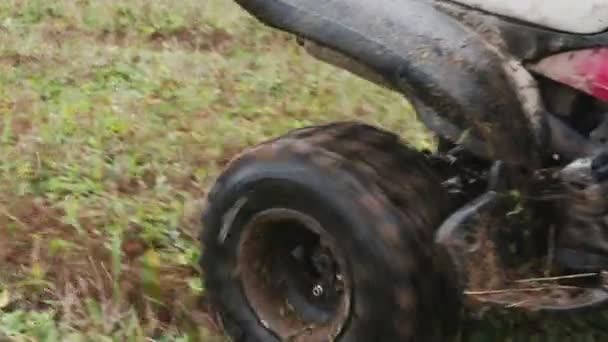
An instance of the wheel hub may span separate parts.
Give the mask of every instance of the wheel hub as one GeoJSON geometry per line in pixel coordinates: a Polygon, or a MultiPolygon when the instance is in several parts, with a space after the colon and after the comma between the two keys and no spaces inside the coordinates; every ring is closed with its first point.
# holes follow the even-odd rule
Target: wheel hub
{"type": "Polygon", "coordinates": [[[246,227],[239,248],[237,261],[242,281],[243,290],[251,307],[262,324],[283,340],[300,341],[326,341],[339,335],[350,311],[351,294],[349,280],[346,275],[346,265],[333,240],[317,221],[307,215],[288,209],[270,209],[254,216],[246,227]]]}

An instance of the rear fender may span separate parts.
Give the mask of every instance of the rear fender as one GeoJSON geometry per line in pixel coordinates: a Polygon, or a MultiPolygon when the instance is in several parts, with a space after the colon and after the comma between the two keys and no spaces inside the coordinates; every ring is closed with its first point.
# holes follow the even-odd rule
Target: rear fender
{"type": "Polygon", "coordinates": [[[395,0],[236,0],[240,5],[266,24],[300,36],[332,51],[334,56],[345,56],[343,60],[353,62],[348,69],[368,79],[403,93],[412,101],[421,120],[436,133],[454,142],[463,144],[478,155],[491,159],[498,159],[517,164],[538,164],[540,151],[546,140],[546,124],[543,119],[541,101],[533,78],[517,61],[511,60],[473,30],[441,10],[430,1],[395,0]]]}

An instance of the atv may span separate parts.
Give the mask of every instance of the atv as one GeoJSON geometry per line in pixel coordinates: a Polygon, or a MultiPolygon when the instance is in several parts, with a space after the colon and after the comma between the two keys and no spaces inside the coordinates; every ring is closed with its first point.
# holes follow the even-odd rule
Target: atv
{"type": "Polygon", "coordinates": [[[449,341],[458,335],[463,312],[476,313],[492,308],[531,313],[562,314],[600,309],[608,305],[608,22],[608,2],[600,0],[529,0],[237,0],[240,6],[267,25],[295,35],[296,41],[315,57],[403,95],[412,103],[420,120],[437,135],[437,151],[419,151],[402,142],[396,134],[357,121],[339,122],[300,129],[246,150],[230,162],[209,193],[203,221],[201,264],[210,301],[221,315],[225,329],[237,341],[417,341],[449,341]]]}

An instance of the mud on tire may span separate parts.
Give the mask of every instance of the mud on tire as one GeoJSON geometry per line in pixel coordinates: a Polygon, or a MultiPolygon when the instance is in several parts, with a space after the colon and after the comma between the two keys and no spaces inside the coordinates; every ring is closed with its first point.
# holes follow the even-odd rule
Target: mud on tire
{"type": "Polygon", "coordinates": [[[233,160],[211,190],[203,217],[203,255],[201,260],[208,297],[221,314],[227,331],[237,341],[424,341],[447,341],[455,333],[460,307],[460,292],[447,257],[433,242],[433,233],[449,212],[447,197],[424,155],[401,144],[397,136],[365,124],[346,122],[298,130],[248,150],[233,160]]]}

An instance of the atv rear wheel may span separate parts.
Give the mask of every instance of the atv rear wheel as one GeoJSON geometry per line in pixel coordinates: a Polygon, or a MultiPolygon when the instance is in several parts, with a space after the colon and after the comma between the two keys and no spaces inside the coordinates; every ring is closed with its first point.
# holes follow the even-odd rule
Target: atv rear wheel
{"type": "Polygon", "coordinates": [[[232,161],[213,188],[203,217],[204,229],[202,239],[204,251],[201,261],[209,298],[221,313],[228,333],[238,341],[389,341],[448,341],[457,326],[461,291],[446,254],[433,244],[433,233],[448,213],[447,197],[424,155],[402,145],[395,135],[359,123],[341,123],[299,130],[249,150],[232,161]]]}

